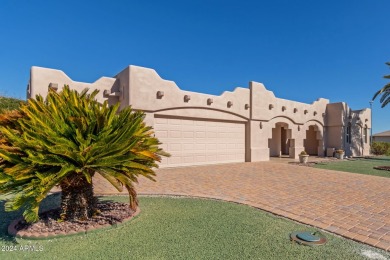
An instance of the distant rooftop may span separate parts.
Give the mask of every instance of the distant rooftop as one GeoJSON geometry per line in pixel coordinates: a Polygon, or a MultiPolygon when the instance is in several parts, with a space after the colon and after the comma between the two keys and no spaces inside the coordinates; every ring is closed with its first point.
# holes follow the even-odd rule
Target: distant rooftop
{"type": "Polygon", "coordinates": [[[379,137],[390,136],[390,130],[388,131],[387,131],[379,133],[372,135],[375,137],[379,137]]]}

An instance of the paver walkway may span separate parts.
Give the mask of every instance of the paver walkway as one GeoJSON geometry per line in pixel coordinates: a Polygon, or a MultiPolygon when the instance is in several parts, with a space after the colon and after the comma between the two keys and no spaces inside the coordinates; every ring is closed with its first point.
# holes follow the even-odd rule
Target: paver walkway
{"type": "MultiPolygon", "coordinates": [[[[247,204],[282,216],[332,232],[345,237],[390,251],[390,178],[371,176],[291,165],[269,161],[271,162],[226,164],[218,165],[159,169],[156,183],[141,177],[137,189],[139,194],[184,195],[219,199],[247,204]]],[[[118,193],[107,181],[96,178],[94,184],[96,193],[105,194],[118,193]]]]}

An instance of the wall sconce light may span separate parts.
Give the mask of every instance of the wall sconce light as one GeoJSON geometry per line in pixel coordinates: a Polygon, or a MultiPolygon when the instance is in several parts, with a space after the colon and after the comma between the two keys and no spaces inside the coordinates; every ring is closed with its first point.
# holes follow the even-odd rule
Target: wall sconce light
{"type": "Polygon", "coordinates": [[[273,104],[269,104],[269,110],[273,109],[274,108],[273,104]]]}
{"type": "Polygon", "coordinates": [[[48,87],[49,91],[51,89],[55,91],[59,90],[58,89],[58,84],[56,83],[50,83],[48,87]]]}
{"type": "Polygon", "coordinates": [[[262,122],[261,121],[259,125],[261,130],[263,127],[262,122]]]}
{"type": "Polygon", "coordinates": [[[285,111],[286,109],[286,107],[284,106],[282,106],[282,111],[285,111]]]}
{"type": "Polygon", "coordinates": [[[233,105],[232,101],[228,101],[227,104],[228,109],[229,108],[233,106],[233,105]]]}
{"type": "Polygon", "coordinates": [[[316,110],[315,112],[314,110],[313,115],[316,116],[317,114],[316,110]]]}
{"type": "Polygon", "coordinates": [[[298,131],[300,131],[300,126],[298,124],[298,131]]]}
{"type": "Polygon", "coordinates": [[[157,91],[156,95],[157,99],[161,99],[164,95],[164,92],[162,91],[157,91]]]}
{"type": "Polygon", "coordinates": [[[325,117],[325,113],[322,113],[322,116],[325,117]]]}
{"type": "Polygon", "coordinates": [[[245,104],[245,110],[248,110],[250,106],[248,105],[250,104],[245,104]]]}
{"type": "Polygon", "coordinates": [[[365,122],[368,122],[368,119],[365,119],[365,122]]]}
{"type": "Polygon", "coordinates": [[[184,98],[184,102],[187,102],[188,103],[191,98],[189,95],[185,95],[184,98]]]}
{"type": "Polygon", "coordinates": [[[213,103],[213,99],[212,98],[208,98],[207,100],[207,104],[210,105],[213,103]]]}
{"type": "Polygon", "coordinates": [[[304,110],[304,114],[307,114],[308,112],[308,110],[304,110]]]}
{"type": "Polygon", "coordinates": [[[293,112],[295,113],[299,110],[297,108],[294,108],[293,112]]]}

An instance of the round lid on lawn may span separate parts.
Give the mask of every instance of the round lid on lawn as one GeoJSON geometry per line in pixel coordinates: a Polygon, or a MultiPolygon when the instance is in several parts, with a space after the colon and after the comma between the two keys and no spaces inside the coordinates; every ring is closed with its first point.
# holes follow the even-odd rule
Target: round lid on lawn
{"type": "Polygon", "coordinates": [[[290,234],[290,238],[293,242],[297,242],[298,244],[314,246],[317,245],[322,245],[326,243],[327,241],[325,237],[320,232],[316,231],[317,232],[294,232],[290,234]]]}
{"type": "Polygon", "coordinates": [[[319,236],[315,236],[315,235],[309,232],[301,232],[296,235],[297,237],[298,238],[305,241],[310,242],[315,242],[320,241],[320,237],[319,236]]]}

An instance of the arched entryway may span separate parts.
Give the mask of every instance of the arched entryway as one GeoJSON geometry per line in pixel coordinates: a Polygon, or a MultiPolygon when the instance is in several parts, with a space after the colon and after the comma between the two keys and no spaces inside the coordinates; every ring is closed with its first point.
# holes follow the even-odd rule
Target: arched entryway
{"type": "Polygon", "coordinates": [[[277,157],[281,156],[286,157],[290,157],[290,148],[293,142],[291,138],[291,129],[289,129],[289,127],[287,123],[279,122],[277,123],[276,123],[274,128],[272,128],[272,138],[268,138],[268,145],[271,157],[277,157]]]}
{"type": "Polygon", "coordinates": [[[304,140],[304,147],[306,152],[310,155],[318,155],[318,151],[319,141],[317,138],[317,130],[315,125],[310,125],[308,129],[306,131],[306,137],[304,140]]]}

